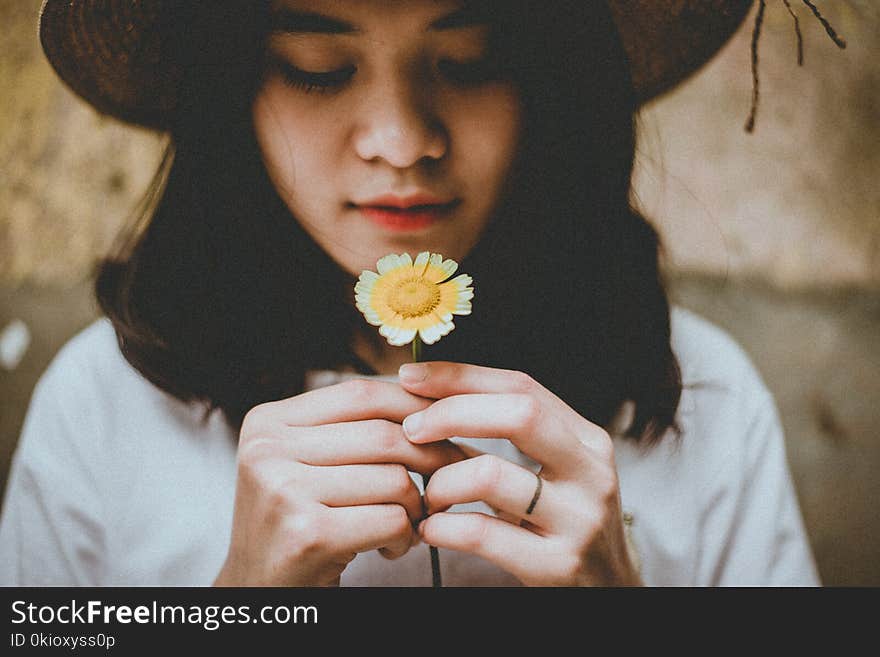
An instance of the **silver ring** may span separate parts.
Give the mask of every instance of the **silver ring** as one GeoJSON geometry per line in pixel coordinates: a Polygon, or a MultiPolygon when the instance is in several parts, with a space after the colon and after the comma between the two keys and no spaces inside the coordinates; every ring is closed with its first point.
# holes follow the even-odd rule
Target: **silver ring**
{"type": "Polygon", "coordinates": [[[526,511],[526,515],[530,515],[539,499],[542,489],[543,481],[540,476],[536,472],[537,485],[532,499],[526,511]]]}

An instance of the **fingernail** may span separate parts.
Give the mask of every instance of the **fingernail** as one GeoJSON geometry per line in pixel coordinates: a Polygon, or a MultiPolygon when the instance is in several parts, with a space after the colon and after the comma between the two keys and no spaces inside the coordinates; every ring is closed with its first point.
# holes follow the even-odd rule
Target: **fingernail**
{"type": "Polygon", "coordinates": [[[412,384],[423,382],[428,377],[428,368],[425,364],[417,363],[403,364],[399,369],[399,379],[401,383],[412,384]]]}
{"type": "Polygon", "coordinates": [[[414,440],[415,436],[422,425],[423,419],[421,412],[417,412],[406,417],[403,422],[403,429],[408,439],[414,440]]]}

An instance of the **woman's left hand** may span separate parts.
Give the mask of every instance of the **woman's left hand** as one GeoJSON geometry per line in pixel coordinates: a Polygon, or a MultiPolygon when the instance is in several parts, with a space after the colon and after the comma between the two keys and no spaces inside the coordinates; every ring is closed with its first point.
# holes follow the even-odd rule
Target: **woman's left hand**
{"type": "Polygon", "coordinates": [[[421,538],[429,545],[473,553],[489,560],[530,586],[594,586],[637,585],[642,584],[627,552],[612,441],[605,429],[587,420],[525,373],[456,363],[435,361],[404,365],[400,371],[401,386],[417,395],[438,400],[429,407],[404,419],[404,429],[411,442],[423,444],[458,436],[481,438],[507,437],[519,450],[542,465],[540,494],[534,508],[528,512],[539,485],[534,472],[489,453],[440,468],[432,475],[424,495],[429,517],[420,524],[421,538]],[[445,512],[451,505],[482,501],[500,513],[498,518],[483,513],[445,512]]]}

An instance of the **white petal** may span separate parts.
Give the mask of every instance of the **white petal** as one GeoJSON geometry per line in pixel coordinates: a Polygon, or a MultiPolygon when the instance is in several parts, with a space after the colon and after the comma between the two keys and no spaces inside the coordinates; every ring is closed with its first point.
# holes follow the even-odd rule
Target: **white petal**
{"type": "Polygon", "coordinates": [[[413,262],[411,257],[408,253],[404,253],[399,255],[399,266],[412,266],[413,262]]]}
{"type": "Polygon", "coordinates": [[[377,263],[377,269],[380,275],[384,275],[390,271],[391,271],[399,266],[399,256],[396,254],[391,254],[381,257],[377,263]]]}
{"type": "Polygon", "coordinates": [[[442,337],[446,335],[454,329],[455,325],[451,321],[436,324],[420,330],[419,332],[423,340],[427,344],[432,344],[438,341],[442,337]]]}
{"type": "Polygon", "coordinates": [[[426,344],[433,344],[439,340],[441,336],[436,325],[418,330],[423,342],[426,344]]]}
{"type": "Polygon", "coordinates": [[[371,284],[375,283],[379,279],[379,275],[373,271],[367,270],[363,270],[359,277],[359,282],[371,284]]]}
{"type": "Polygon", "coordinates": [[[461,289],[464,289],[471,285],[473,281],[472,277],[467,274],[461,274],[450,281],[454,283],[461,289]]]}
{"type": "Polygon", "coordinates": [[[388,339],[389,344],[396,346],[402,346],[412,342],[416,333],[416,329],[399,329],[394,337],[388,339]]]}
{"type": "Polygon", "coordinates": [[[458,267],[458,263],[453,260],[444,260],[439,266],[445,273],[447,279],[454,274],[458,267]]]}
{"type": "Polygon", "coordinates": [[[416,256],[416,260],[413,264],[413,269],[419,273],[420,275],[425,273],[425,269],[426,270],[431,259],[431,254],[427,251],[423,251],[416,256]]]}

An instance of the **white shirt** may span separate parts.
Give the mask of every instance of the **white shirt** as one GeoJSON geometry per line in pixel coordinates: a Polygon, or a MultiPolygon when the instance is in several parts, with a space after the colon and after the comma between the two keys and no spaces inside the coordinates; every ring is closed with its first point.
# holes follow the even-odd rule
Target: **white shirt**
{"type": "MultiPolygon", "coordinates": [[[[179,401],[147,381],[121,355],[110,320],[102,317],[74,337],[59,351],[35,387],[13,461],[0,523],[0,585],[210,586],[222,566],[230,539],[236,472],[236,436],[217,410],[202,424],[203,408],[179,401]]],[[[679,442],[669,433],[658,446],[644,450],[628,439],[614,438],[623,509],[633,515],[632,537],[646,585],[813,585],[819,583],[786,461],[783,434],[773,398],[744,351],[726,332],[691,312],[674,306],[671,317],[672,346],[681,366],[684,388],[677,417],[684,432],[679,442]]],[[[431,586],[428,546],[421,543],[401,558],[390,562],[374,552],[359,554],[342,575],[342,585],[431,586]]],[[[479,557],[440,549],[444,586],[517,585],[515,578],[479,557]]],[[[538,467],[506,440],[460,439],[531,468],[538,467]]],[[[324,371],[310,373],[309,388],[338,382],[345,374],[324,371]]],[[[457,510],[491,510],[479,503],[453,508],[457,510]]]]}

